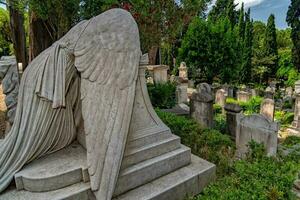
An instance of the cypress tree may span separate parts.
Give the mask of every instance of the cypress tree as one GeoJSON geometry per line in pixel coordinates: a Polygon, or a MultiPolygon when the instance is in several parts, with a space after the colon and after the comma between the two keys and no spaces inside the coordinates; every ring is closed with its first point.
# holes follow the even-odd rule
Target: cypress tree
{"type": "Polygon", "coordinates": [[[239,13],[239,22],[238,24],[239,34],[241,38],[244,38],[245,32],[245,21],[244,17],[245,18],[244,8],[244,4],[243,2],[240,10],[239,13]]]}
{"type": "Polygon", "coordinates": [[[249,83],[250,80],[251,82],[252,72],[252,56],[253,36],[253,23],[250,18],[250,9],[248,9],[248,10],[245,17],[245,32],[243,44],[243,52],[242,65],[241,76],[240,76],[242,84],[243,83],[249,83]]]}
{"type": "Polygon", "coordinates": [[[277,39],[275,21],[275,16],[272,14],[271,14],[268,19],[265,35],[264,42],[264,55],[267,57],[271,57],[274,63],[269,65],[269,70],[270,74],[268,75],[274,76],[277,70],[278,66],[278,54],[277,39]]]}
{"type": "Polygon", "coordinates": [[[292,52],[293,56],[293,62],[299,71],[300,69],[300,0],[291,0],[291,4],[289,7],[287,14],[287,18],[286,20],[288,24],[292,29],[291,36],[293,43],[293,48],[292,52]]]}

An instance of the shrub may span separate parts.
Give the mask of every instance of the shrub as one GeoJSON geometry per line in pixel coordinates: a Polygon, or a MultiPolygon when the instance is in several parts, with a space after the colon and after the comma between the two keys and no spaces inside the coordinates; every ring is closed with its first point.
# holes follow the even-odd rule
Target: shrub
{"type": "Polygon", "coordinates": [[[276,158],[272,157],[268,157],[264,154],[264,150],[262,145],[251,142],[249,145],[250,151],[246,160],[239,160],[234,163],[232,173],[220,179],[206,188],[202,194],[194,198],[194,200],[229,200],[251,199],[268,200],[291,200],[296,198],[291,191],[297,173],[300,169],[300,159],[291,156],[283,157],[279,156],[276,158]]]}
{"type": "Polygon", "coordinates": [[[283,128],[284,127],[285,127],[291,124],[294,119],[294,113],[292,112],[279,111],[275,111],[275,117],[274,115],[275,120],[279,122],[283,128]]]}
{"type": "Polygon", "coordinates": [[[241,106],[245,114],[248,115],[255,113],[259,113],[260,111],[260,106],[262,102],[263,98],[258,96],[253,96],[249,101],[245,102],[241,102],[236,100],[232,98],[227,98],[226,103],[232,103],[237,104],[241,106]]]}
{"type": "Polygon", "coordinates": [[[291,147],[295,145],[300,144],[300,137],[296,136],[289,136],[284,140],[285,141],[281,144],[286,147],[291,147]]]}
{"type": "Polygon", "coordinates": [[[193,154],[205,159],[216,164],[217,166],[217,172],[220,176],[229,172],[231,168],[232,158],[234,154],[234,144],[228,135],[222,135],[219,131],[211,129],[205,129],[200,126],[196,121],[181,116],[177,116],[173,114],[169,113],[163,112],[157,109],[157,113],[164,123],[170,128],[172,132],[180,137],[183,144],[191,148],[193,154]]]}
{"type": "Polygon", "coordinates": [[[244,112],[244,113],[249,115],[255,113],[259,113],[260,111],[260,106],[262,102],[263,98],[262,98],[258,96],[256,96],[252,97],[249,101],[245,102],[240,102],[240,106],[243,108],[244,112]]]}
{"type": "Polygon", "coordinates": [[[213,104],[213,109],[215,114],[221,114],[222,113],[222,109],[221,105],[217,104],[213,104]]]}
{"type": "Polygon", "coordinates": [[[153,106],[158,108],[165,109],[171,108],[175,106],[176,102],[175,91],[176,93],[176,86],[174,83],[168,82],[167,83],[161,84],[160,83],[156,84],[148,84],[148,92],[153,106]]]}

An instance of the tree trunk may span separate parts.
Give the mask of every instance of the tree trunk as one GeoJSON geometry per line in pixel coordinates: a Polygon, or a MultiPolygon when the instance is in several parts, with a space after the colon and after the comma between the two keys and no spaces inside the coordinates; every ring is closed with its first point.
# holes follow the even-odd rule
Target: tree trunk
{"type": "Polygon", "coordinates": [[[38,18],[34,12],[30,12],[30,25],[29,30],[30,34],[29,41],[30,45],[29,46],[29,60],[31,61],[47,48],[52,45],[55,40],[53,32],[49,27],[50,27],[47,21],[42,19],[38,18]]]}
{"type": "Polygon", "coordinates": [[[152,46],[154,47],[151,47],[148,54],[149,58],[149,65],[155,65],[157,64],[156,60],[157,62],[158,47],[156,46],[152,46]]]}
{"type": "Polygon", "coordinates": [[[12,38],[16,59],[18,63],[22,63],[23,67],[23,69],[25,69],[28,63],[27,51],[26,44],[26,37],[24,25],[24,17],[22,13],[17,9],[15,9],[13,5],[14,5],[12,0],[8,6],[8,8],[10,16],[10,25],[12,36],[12,38]]]}

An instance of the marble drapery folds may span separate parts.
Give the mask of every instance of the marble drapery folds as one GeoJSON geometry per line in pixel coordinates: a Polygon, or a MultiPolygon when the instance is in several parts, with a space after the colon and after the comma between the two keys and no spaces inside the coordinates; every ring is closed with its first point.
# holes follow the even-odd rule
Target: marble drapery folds
{"type": "Polygon", "coordinates": [[[97,199],[106,200],[111,199],[113,194],[124,152],[133,106],[139,61],[141,56],[138,27],[132,16],[126,11],[119,9],[113,9],[89,20],[80,23],[74,27],[61,39],[46,50],[31,63],[25,72],[21,82],[16,119],[11,131],[7,138],[0,142],[0,191],[4,190],[12,180],[15,173],[21,169],[25,164],[39,157],[56,151],[70,144],[76,137],[76,129],[78,118],[83,117],[86,137],[88,171],[91,179],[91,187],[97,199]]]}

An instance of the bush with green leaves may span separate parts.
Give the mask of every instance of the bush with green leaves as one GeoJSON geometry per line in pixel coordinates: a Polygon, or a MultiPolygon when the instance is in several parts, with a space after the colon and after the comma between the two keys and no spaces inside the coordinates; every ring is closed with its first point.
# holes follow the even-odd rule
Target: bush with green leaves
{"type": "Polygon", "coordinates": [[[249,101],[245,102],[238,101],[232,98],[228,98],[226,99],[226,103],[232,103],[240,105],[242,107],[244,114],[248,115],[261,112],[260,111],[260,106],[262,102],[263,98],[258,96],[252,96],[249,101]]]}
{"type": "Polygon", "coordinates": [[[284,141],[282,144],[284,147],[288,147],[288,148],[298,144],[300,144],[300,137],[296,136],[288,136],[284,141]]]}
{"type": "Polygon", "coordinates": [[[206,188],[201,195],[197,196],[193,200],[245,200],[251,199],[256,200],[292,200],[296,199],[291,190],[296,176],[300,169],[300,156],[295,154],[287,156],[281,156],[280,154],[276,157],[267,157],[263,145],[253,142],[249,142],[250,151],[245,160],[239,160],[234,162],[231,173],[218,180],[206,188]]]}
{"type": "Polygon", "coordinates": [[[291,124],[294,119],[294,112],[286,112],[281,110],[277,110],[276,112],[275,110],[275,115],[274,117],[276,121],[280,123],[282,127],[285,127],[291,125],[291,124]]]}
{"type": "Polygon", "coordinates": [[[183,144],[191,148],[192,153],[217,165],[217,173],[221,176],[229,172],[231,168],[232,159],[235,151],[235,147],[229,136],[223,134],[216,130],[210,129],[205,129],[200,126],[196,121],[181,116],[177,116],[173,114],[169,113],[163,112],[157,109],[156,111],[164,123],[170,128],[172,132],[180,137],[183,144]]]}
{"type": "Polygon", "coordinates": [[[176,90],[176,86],[174,83],[168,82],[166,83],[148,84],[147,87],[148,87],[148,91],[151,101],[152,105],[157,108],[164,109],[166,109],[174,107],[176,103],[176,93],[175,95],[176,90]]]}

